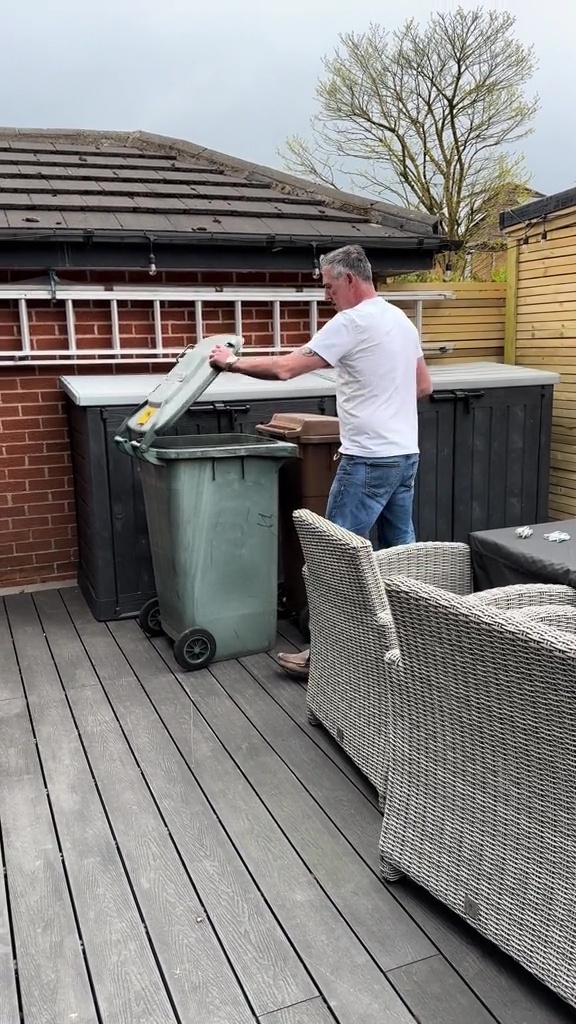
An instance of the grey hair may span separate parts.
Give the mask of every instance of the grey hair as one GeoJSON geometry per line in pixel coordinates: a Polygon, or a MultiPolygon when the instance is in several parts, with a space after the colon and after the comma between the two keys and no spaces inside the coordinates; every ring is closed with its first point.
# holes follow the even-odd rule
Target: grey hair
{"type": "Polygon", "coordinates": [[[364,250],[360,245],[351,244],[340,248],[321,256],[319,261],[321,269],[329,269],[335,278],[341,278],[345,273],[350,273],[364,282],[372,283],[372,268],[364,250]]]}

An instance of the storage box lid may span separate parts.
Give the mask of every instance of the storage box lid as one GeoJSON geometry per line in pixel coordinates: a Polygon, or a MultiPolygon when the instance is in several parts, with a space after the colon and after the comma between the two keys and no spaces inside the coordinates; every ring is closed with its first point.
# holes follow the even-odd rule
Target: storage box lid
{"type": "MultiPolygon", "coordinates": [[[[223,373],[217,375],[197,401],[209,403],[267,400],[285,400],[312,397],[333,397],[335,393],[335,381],[325,374],[315,370],[287,381],[257,379],[246,375],[223,373]]],[[[163,374],[122,374],[89,374],[64,376],[60,378],[60,387],[78,407],[138,406],[165,379],[163,374]]]]}
{"type": "Polygon", "coordinates": [[[445,390],[475,388],[483,389],[556,384],[561,379],[558,373],[522,366],[484,362],[475,363],[455,363],[429,366],[434,390],[445,390]]]}
{"type": "MultiPolygon", "coordinates": [[[[561,379],[559,374],[543,369],[537,369],[523,366],[485,362],[455,363],[432,363],[429,368],[434,390],[447,390],[473,388],[494,388],[537,385],[543,384],[554,385],[561,379]]],[[[316,371],[328,381],[336,382],[337,370],[328,368],[316,371]]]]}
{"type": "MultiPolygon", "coordinates": [[[[249,401],[261,399],[288,399],[315,396],[335,396],[337,370],[328,369],[313,371],[289,381],[261,380],[242,375],[222,373],[214,376],[201,397],[205,402],[249,401]]],[[[484,388],[557,384],[560,378],[557,373],[533,368],[485,362],[468,363],[432,364],[430,370],[433,386],[436,390],[473,387],[484,388]]],[[[103,374],[99,375],[73,375],[60,377],[60,385],[77,406],[94,407],[121,405],[138,405],[166,378],[160,374],[103,374]]]]}
{"type": "Polygon", "coordinates": [[[149,447],[158,433],[165,431],[178,420],[183,413],[195,400],[201,396],[220,371],[213,369],[208,360],[209,354],[216,343],[227,346],[233,354],[239,352],[242,346],[242,339],[234,335],[223,335],[216,338],[206,338],[194,347],[185,351],[168,374],[127,421],[126,430],[142,448],[149,447]]]}
{"type": "Polygon", "coordinates": [[[309,413],[276,413],[268,424],[261,424],[256,427],[257,431],[262,434],[286,440],[296,440],[302,444],[336,443],[340,440],[339,423],[339,418],[309,413]]]}

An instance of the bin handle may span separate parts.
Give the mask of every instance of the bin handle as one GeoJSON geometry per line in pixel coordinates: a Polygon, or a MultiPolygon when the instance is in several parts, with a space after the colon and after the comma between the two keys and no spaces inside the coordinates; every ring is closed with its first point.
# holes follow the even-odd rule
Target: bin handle
{"type": "Polygon", "coordinates": [[[268,425],[259,425],[257,427],[258,432],[269,436],[278,437],[280,436],[284,439],[299,437],[300,433],[299,428],[285,429],[280,431],[276,428],[272,428],[268,425]]]}

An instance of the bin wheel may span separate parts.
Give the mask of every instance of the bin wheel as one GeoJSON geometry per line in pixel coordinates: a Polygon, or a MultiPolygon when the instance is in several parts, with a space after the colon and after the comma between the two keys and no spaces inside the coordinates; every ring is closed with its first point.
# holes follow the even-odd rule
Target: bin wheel
{"type": "Polygon", "coordinates": [[[308,606],[305,606],[300,612],[298,616],[298,628],[305,642],[310,642],[309,610],[308,606]]]}
{"type": "Polygon", "coordinates": [[[152,598],[141,609],[138,616],[138,623],[145,634],[150,637],[156,637],[161,636],[165,633],[162,626],[158,598],[152,598]]]}
{"type": "Polygon", "coordinates": [[[209,631],[198,628],[192,628],[183,632],[174,642],[174,656],[180,667],[186,671],[195,671],[205,668],[213,659],[216,653],[216,642],[213,636],[209,631]]]}
{"type": "Polygon", "coordinates": [[[288,615],[288,611],[286,589],[284,583],[282,582],[278,584],[277,595],[277,615],[279,619],[285,619],[288,615]]]}

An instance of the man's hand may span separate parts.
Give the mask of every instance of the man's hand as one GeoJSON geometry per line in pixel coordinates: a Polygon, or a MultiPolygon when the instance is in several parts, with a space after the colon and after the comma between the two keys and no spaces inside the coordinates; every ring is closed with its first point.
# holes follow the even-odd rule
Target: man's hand
{"type": "Polygon", "coordinates": [[[211,351],[209,357],[210,366],[221,370],[225,369],[226,363],[229,358],[233,353],[232,349],[225,345],[216,345],[211,351]]]}
{"type": "MultiPolygon", "coordinates": [[[[259,357],[251,355],[247,357],[240,357],[239,361],[234,362],[233,372],[260,379],[271,380],[287,380],[318,369],[331,366],[324,359],[316,355],[309,347],[305,346],[295,351],[259,357]]],[[[210,352],[209,361],[211,366],[218,369],[225,369],[227,361],[233,353],[229,348],[223,345],[218,345],[210,352]]]]}

